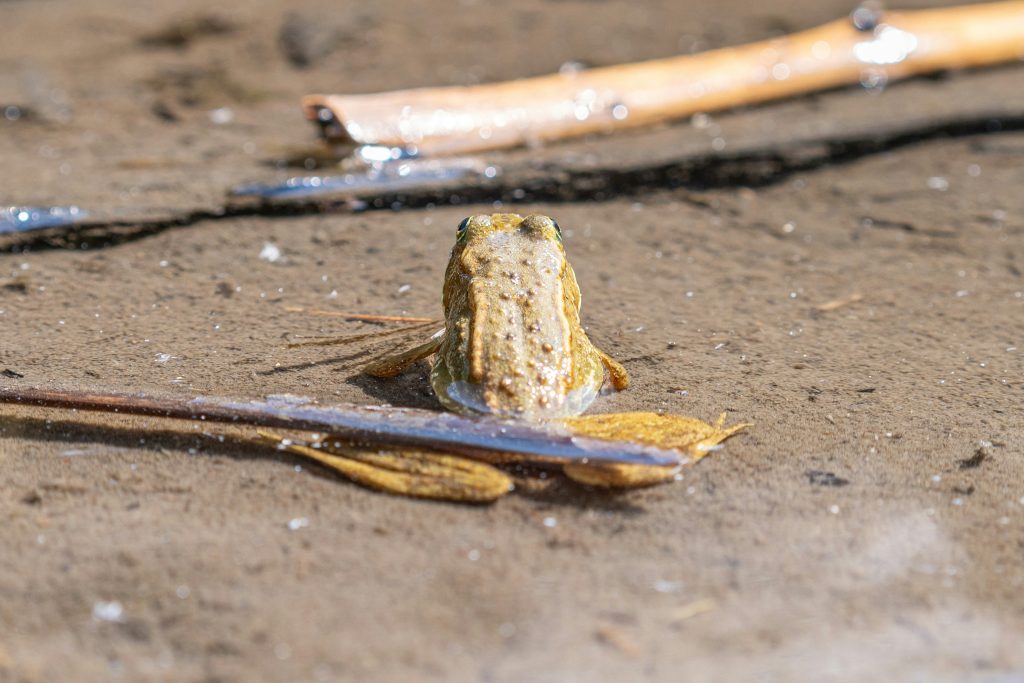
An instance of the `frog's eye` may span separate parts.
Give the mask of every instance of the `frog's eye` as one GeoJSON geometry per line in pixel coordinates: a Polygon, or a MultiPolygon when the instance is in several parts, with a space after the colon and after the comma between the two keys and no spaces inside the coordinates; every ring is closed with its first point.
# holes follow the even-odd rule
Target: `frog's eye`
{"type": "Polygon", "coordinates": [[[553,219],[550,219],[555,229],[556,234],[559,241],[563,240],[560,227],[557,221],[553,219]]]}
{"type": "Polygon", "coordinates": [[[457,231],[457,240],[462,240],[466,236],[471,217],[467,217],[462,220],[458,226],[457,231]]]}

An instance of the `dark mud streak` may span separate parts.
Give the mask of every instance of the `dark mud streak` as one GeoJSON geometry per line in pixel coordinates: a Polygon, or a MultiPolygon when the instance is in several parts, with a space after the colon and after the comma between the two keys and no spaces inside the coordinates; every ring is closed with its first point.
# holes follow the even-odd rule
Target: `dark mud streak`
{"type": "Polygon", "coordinates": [[[226,206],[217,210],[193,210],[169,217],[134,221],[86,221],[70,226],[42,229],[28,233],[14,233],[0,237],[0,253],[15,253],[35,250],[54,249],[79,249],[83,250],[111,247],[160,233],[167,229],[187,227],[206,221],[213,221],[245,217],[272,217],[295,216],[351,210],[347,202],[321,202],[287,205],[270,203],[242,206],[226,206]]]}
{"type": "Polygon", "coordinates": [[[218,210],[197,210],[158,220],[94,222],[7,236],[0,242],[0,253],[56,248],[94,249],[113,246],[150,236],[171,228],[191,226],[201,222],[248,217],[287,217],[339,211],[368,210],[487,203],[500,199],[503,203],[604,201],[624,196],[636,196],[667,189],[686,189],[696,191],[745,187],[758,188],[779,184],[795,174],[851,163],[859,159],[930,141],[1024,131],[1024,113],[1000,114],[935,122],[899,130],[881,130],[869,136],[815,140],[732,154],[710,154],[683,158],[668,163],[630,168],[562,169],[555,167],[548,176],[517,178],[516,171],[499,180],[467,186],[428,187],[400,192],[358,196],[359,204],[339,196],[285,202],[237,203],[230,201],[218,210]]]}
{"type": "Polygon", "coordinates": [[[979,467],[987,458],[988,454],[987,449],[983,447],[979,447],[971,457],[964,459],[958,460],[958,468],[961,470],[974,469],[979,467]]]}

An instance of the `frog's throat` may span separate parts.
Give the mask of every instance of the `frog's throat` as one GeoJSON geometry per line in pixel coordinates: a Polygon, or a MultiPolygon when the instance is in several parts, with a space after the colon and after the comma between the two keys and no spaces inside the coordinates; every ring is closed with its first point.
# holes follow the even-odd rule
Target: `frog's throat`
{"type": "Polygon", "coordinates": [[[463,380],[454,380],[443,357],[438,356],[431,373],[431,384],[440,402],[446,409],[456,413],[468,415],[486,415],[503,418],[526,419],[544,419],[570,417],[583,413],[598,396],[603,376],[594,381],[586,381],[571,389],[558,401],[542,405],[534,400],[519,404],[496,405],[491,396],[492,388],[486,385],[463,380]]]}

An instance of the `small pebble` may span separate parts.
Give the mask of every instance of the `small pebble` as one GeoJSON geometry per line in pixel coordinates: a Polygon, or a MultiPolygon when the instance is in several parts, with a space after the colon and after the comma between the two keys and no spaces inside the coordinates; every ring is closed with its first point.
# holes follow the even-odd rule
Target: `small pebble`
{"type": "Polygon", "coordinates": [[[661,593],[675,593],[680,591],[683,586],[682,582],[660,579],[654,582],[654,590],[661,593]]]}
{"type": "Polygon", "coordinates": [[[94,604],[92,611],[92,616],[94,620],[112,623],[118,623],[123,621],[124,617],[124,612],[122,604],[117,601],[112,601],[108,602],[100,601],[94,604]]]}
{"type": "Polygon", "coordinates": [[[259,254],[259,258],[272,263],[280,260],[282,255],[280,248],[272,242],[265,242],[259,254]]]}

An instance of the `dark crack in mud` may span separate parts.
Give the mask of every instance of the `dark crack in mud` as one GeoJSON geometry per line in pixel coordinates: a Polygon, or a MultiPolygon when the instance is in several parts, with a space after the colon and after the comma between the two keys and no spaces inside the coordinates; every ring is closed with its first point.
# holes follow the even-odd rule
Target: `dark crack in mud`
{"type": "MultiPolygon", "coordinates": [[[[539,176],[535,170],[514,169],[495,180],[475,179],[473,184],[431,185],[399,191],[347,196],[342,194],[285,201],[256,201],[231,197],[217,210],[195,210],[155,219],[132,221],[122,220],[83,222],[76,225],[4,236],[0,241],[0,252],[17,252],[53,248],[95,249],[118,245],[162,232],[203,222],[257,216],[277,218],[340,211],[412,209],[434,206],[489,203],[538,202],[565,203],[608,200],[666,190],[702,191],[735,188],[764,188],[784,181],[794,175],[850,163],[866,157],[930,141],[1024,131],[1024,115],[1001,114],[941,121],[877,132],[869,136],[838,137],[727,154],[717,153],[684,157],[668,163],[628,168],[573,169],[550,164],[539,176]]],[[[916,228],[904,223],[870,217],[873,226],[912,231],[916,228]]],[[[693,205],[707,208],[698,198],[690,198],[693,205]]]]}

